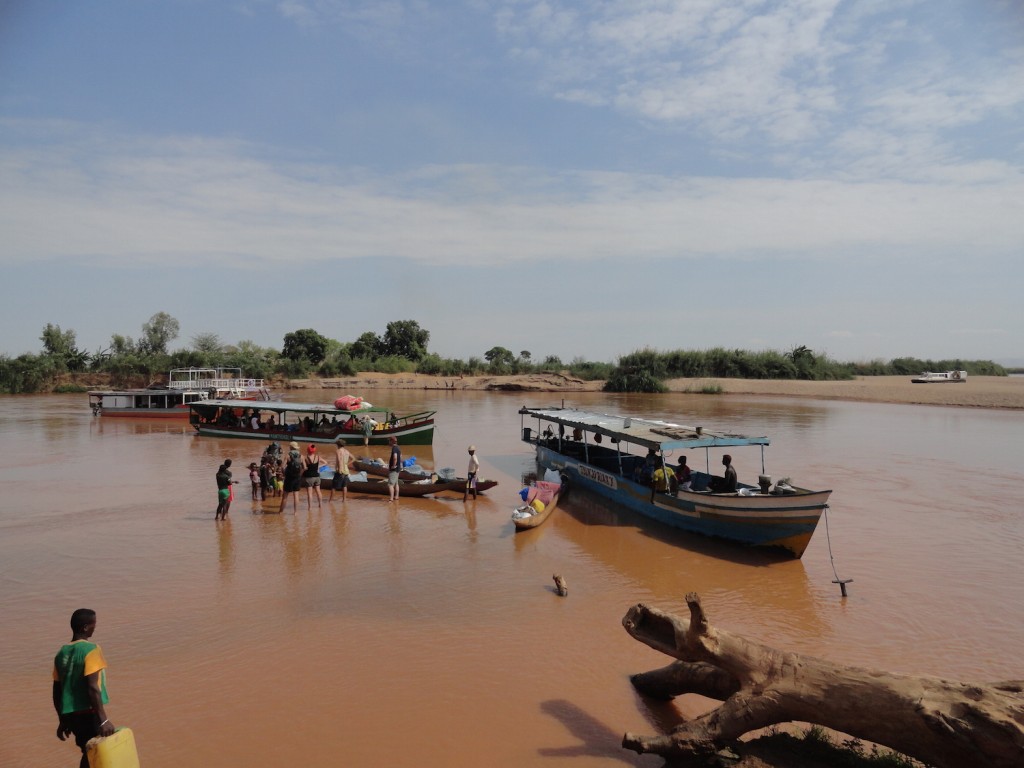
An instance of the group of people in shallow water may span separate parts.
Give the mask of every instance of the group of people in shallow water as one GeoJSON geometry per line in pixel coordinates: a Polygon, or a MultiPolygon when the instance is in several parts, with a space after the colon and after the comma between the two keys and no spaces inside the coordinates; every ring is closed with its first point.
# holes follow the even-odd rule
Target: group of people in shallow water
{"type": "MultiPolygon", "coordinates": [[[[321,467],[332,465],[319,452],[315,444],[310,443],[303,452],[296,441],[290,441],[286,456],[277,442],[271,443],[264,452],[259,463],[251,462],[248,468],[252,500],[265,500],[272,497],[281,497],[281,511],[285,510],[288,499],[291,498],[293,511],[297,511],[297,494],[304,488],[306,492],[307,509],[311,510],[314,493],[320,509],[323,504],[321,467]]],[[[346,501],[355,458],[348,448],[345,440],[340,438],[335,441],[334,470],[328,502],[333,501],[335,492],[340,492],[342,501],[346,501]]],[[[225,520],[235,493],[233,487],[238,484],[231,473],[232,459],[225,459],[218,469],[216,475],[218,502],[214,520],[225,520]]],[[[387,483],[389,502],[396,501],[400,494],[400,474],[404,466],[401,449],[395,437],[389,439],[390,446],[387,483]]],[[[469,459],[464,500],[471,494],[475,500],[478,492],[477,481],[480,465],[475,446],[468,447],[469,459]]]]}
{"type": "MultiPolygon", "coordinates": [[[[320,509],[323,503],[320,468],[329,464],[319,453],[316,445],[311,443],[307,447],[304,456],[297,441],[290,441],[286,455],[277,442],[271,443],[261,456],[259,463],[251,462],[248,468],[252,500],[262,500],[280,496],[282,512],[291,496],[293,510],[297,510],[297,494],[305,487],[307,499],[307,508],[311,509],[314,492],[320,509]]],[[[348,483],[354,458],[343,439],[337,439],[336,444],[334,474],[329,501],[333,500],[335,491],[340,491],[343,501],[347,500],[348,483]]],[[[240,482],[233,479],[231,471],[232,459],[225,459],[218,469],[216,475],[218,502],[215,519],[226,519],[234,493],[232,486],[240,482]]]]}
{"type": "MultiPolygon", "coordinates": [[[[320,455],[315,444],[310,443],[307,447],[304,456],[297,442],[291,440],[286,460],[284,461],[281,512],[285,510],[288,498],[291,498],[293,511],[297,511],[297,495],[302,488],[306,489],[307,509],[311,511],[314,492],[317,500],[318,508],[322,509],[323,501],[320,468],[331,464],[320,455]]],[[[346,446],[346,441],[340,438],[335,443],[334,475],[332,480],[329,501],[333,500],[335,491],[340,491],[343,501],[347,500],[347,491],[354,458],[346,446]]]]}

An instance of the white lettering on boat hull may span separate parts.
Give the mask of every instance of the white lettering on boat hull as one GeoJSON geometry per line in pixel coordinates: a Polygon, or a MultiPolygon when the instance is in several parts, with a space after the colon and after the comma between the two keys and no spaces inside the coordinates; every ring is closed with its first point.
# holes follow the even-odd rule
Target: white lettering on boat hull
{"type": "Polygon", "coordinates": [[[581,477],[602,485],[613,490],[617,490],[618,486],[616,477],[610,474],[586,465],[580,464],[575,467],[581,477]]]}

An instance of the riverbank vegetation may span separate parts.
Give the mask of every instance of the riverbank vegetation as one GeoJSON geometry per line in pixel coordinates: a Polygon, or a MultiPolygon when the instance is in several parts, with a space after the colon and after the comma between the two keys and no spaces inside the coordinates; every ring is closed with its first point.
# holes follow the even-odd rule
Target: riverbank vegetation
{"type": "MultiPolygon", "coordinates": [[[[535,373],[565,373],[585,381],[604,381],[607,392],[663,392],[667,378],[712,378],[781,379],[822,381],[851,379],[856,376],[914,375],[926,370],[965,370],[974,375],[1007,375],[1006,370],[991,361],[898,359],[851,363],[835,361],[802,345],[786,352],[714,349],[661,351],[645,348],[623,356],[616,363],[588,361],[578,356],[566,362],[553,354],[535,362],[529,350],[514,351],[498,345],[468,359],[446,358],[429,351],[430,333],[413,320],[390,321],[382,335],[368,330],[350,342],[332,339],[309,327],[286,333],[280,350],[244,340],[232,345],[222,341],[216,333],[204,332],[192,337],[189,345],[172,351],[170,346],[181,330],[178,320],[160,311],[143,324],[139,338],[113,333],[108,346],[90,354],[77,346],[76,331],[48,323],[41,333],[42,352],[0,357],[0,392],[11,394],[51,391],[81,391],[90,386],[133,387],[161,381],[172,368],[238,368],[246,377],[270,380],[352,376],[360,372],[425,374],[440,377],[521,375],[535,373]]],[[[699,391],[713,394],[714,385],[705,385],[699,391]]]]}

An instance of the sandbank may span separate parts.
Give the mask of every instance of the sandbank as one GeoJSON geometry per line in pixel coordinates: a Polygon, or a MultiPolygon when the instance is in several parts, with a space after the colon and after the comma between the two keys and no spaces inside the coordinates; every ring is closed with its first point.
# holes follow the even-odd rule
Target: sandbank
{"type": "MultiPolygon", "coordinates": [[[[964,407],[1024,409],[1024,376],[972,376],[964,383],[912,384],[910,376],[872,376],[843,381],[760,380],[721,378],[672,379],[665,382],[671,392],[700,394],[720,387],[720,396],[741,395],[774,396],[964,407]]],[[[279,384],[282,389],[326,389],[350,391],[355,394],[378,389],[409,389],[550,392],[586,392],[601,391],[604,381],[586,381],[567,374],[535,374],[500,376],[438,377],[419,374],[386,374],[366,372],[343,378],[290,380],[279,384]]]]}

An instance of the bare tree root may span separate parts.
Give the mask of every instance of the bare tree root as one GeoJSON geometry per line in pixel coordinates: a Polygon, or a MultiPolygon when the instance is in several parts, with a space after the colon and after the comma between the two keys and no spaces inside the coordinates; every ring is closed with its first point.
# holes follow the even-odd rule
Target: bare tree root
{"type": "Polygon", "coordinates": [[[624,735],[623,746],[639,753],[652,752],[669,758],[708,754],[753,730],[794,720],[816,724],[885,746],[939,768],[1018,768],[1024,764],[1024,681],[973,684],[838,665],[810,656],[783,652],[711,626],[696,592],[685,596],[690,613],[689,620],[639,604],[629,609],[622,622],[628,633],[637,640],[678,660],[663,668],[633,676],[634,685],[643,694],[663,699],[693,692],[724,701],[717,709],[677,727],[669,736],[624,735]]]}

